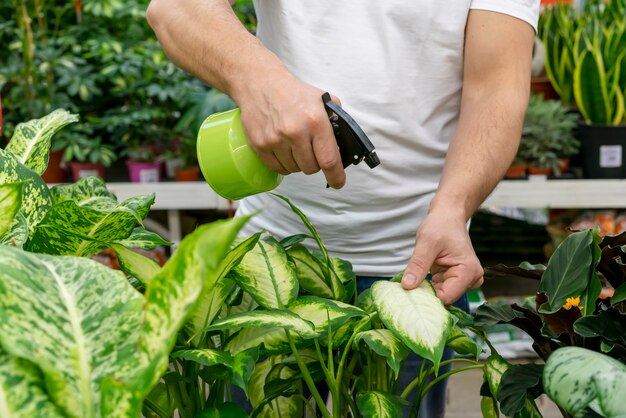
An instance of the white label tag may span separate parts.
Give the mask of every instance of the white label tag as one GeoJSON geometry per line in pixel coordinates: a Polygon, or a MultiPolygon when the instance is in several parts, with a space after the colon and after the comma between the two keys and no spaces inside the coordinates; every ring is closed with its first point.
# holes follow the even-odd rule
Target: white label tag
{"type": "Polygon", "coordinates": [[[614,168],[622,166],[622,145],[606,145],[600,146],[599,155],[600,155],[599,162],[600,167],[605,168],[614,168]]]}
{"type": "Polygon", "coordinates": [[[91,176],[98,176],[99,174],[98,170],[90,169],[81,169],[83,170],[79,170],[78,175],[79,178],[85,178],[91,176]]]}
{"type": "Polygon", "coordinates": [[[158,182],[159,180],[159,171],[156,167],[151,169],[142,169],[139,174],[140,180],[140,182],[145,183],[158,182]]]}

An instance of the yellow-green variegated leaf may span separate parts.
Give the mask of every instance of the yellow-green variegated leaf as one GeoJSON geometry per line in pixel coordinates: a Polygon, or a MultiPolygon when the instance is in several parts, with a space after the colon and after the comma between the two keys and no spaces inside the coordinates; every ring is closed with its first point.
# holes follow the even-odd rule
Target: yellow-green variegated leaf
{"type": "Polygon", "coordinates": [[[409,353],[409,349],[389,330],[385,329],[372,329],[357,334],[354,344],[358,346],[362,342],[364,343],[380,356],[386,358],[388,364],[397,376],[399,372],[401,364],[405,360],[409,353]]]}
{"type": "Polygon", "coordinates": [[[205,283],[220,272],[221,263],[242,226],[248,221],[249,217],[241,217],[236,219],[218,221],[200,227],[184,238],[178,249],[164,267],[148,284],[145,294],[146,301],[144,321],[140,329],[139,360],[139,368],[129,384],[131,388],[146,396],[157,383],[168,367],[168,356],[176,340],[177,334],[189,317],[195,306],[205,283]]]}
{"type": "MultiPolygon", "coordinates": [[[[289,352],[291,350],[284,328],[275,327],[273,328],[243,328],[226,341],[225,350],[234,355],[251,348],[260,348],[262,354],[281,354],[289,352]]],[[[304,340],[297,334],[291,334],[291,336],[297,346],[301,346],[304,340]]]]}
{"type": "Polygon", "coordinates": [[[53,203],[53,200],[49,188],[39,175],[19,162],[10,152],[0,149],[0,184],[6,184],[20,182],[24,182],[22,205],[20,212],[26,220],[29,231],[29,236],[32,235],[35,226],[39,223],[53,203]]]}
{"type": "Polygon", "coordinates": [[[304,296],[299,298],[288,307],[289,311],[293,312],[303,319],[312,323],[315,330],[319,333],[320,339],[326,339],[328,335],[329,327],[331,332],[335,332],[348,321],[352,318],[366,316],[367,314],[359,308],[342,302],[311,296],[304,296]]]}
{"type": "Polygon", "coordinates": [[[257,310],[257,311],[238,313],[225,318],[216,320],[211,326],[207,327],[207,331],[221,330],[243,328],[272,328],[279,327],[288,330],[293,331],[304,338],[316,338],[318,335],[312,322],[303,319],[296,314],[288,310],[279,310],[267,311],[257,310]]]}
{"type": "Polygon", "coordinates": [[[49,397],[70,417],[99,417],[100,385],[104,378],[122,378],[134,368],[128,357],[135,351],[144,298],[129,285],[123,274],[110,269],[92,260],[73,257],[54,257],[29,253],[9,247],[0,247],[0,331],[2,348],[11,355],[27,359],[38,366],[44,374],[49,397]]]}
{"type": "Polygon", "coordinates": [[[377,391],[368,391],[364,392],[360,392],[357,396],[357,406],[360,413],[363,418],[396,418],[402,416],[402,402],[400,398],[391,394],[377,391]]]}
{"type": "Polygon", "coordinates": [[[450,347],[456,353],[463,356],[470,355],[477,360],[482,352],[482,348],[471,338],[457,326],[453,326],[451,329],[446,346],[450,347]]]}
{"type": "Polygon", "coordinates": [[[334,287],[334,299],[346,302],[352,298],[356,289],[356,276],[353,271],[352,264],[345,260],[337,258],[331,258],[331,278],[335,284],[334,287]]]}
{"type": "Polygon", "coordinates": [[[232,369],[234,360],[232,355],[228,352],[210,349],[195,349],[193,350],[179,350],[172,353],[170,357],[176,359],[182,359],[195,362],[204,366],[223,365],[232,369]]]}
{"type": "Polygon", "coordinates": [[[305,291],[316,296],[329,298],[333,298],[333,290],[326,281],[321,265],[321,261],[312,255],[310,251],[301,244],[293,244],[287,252],[290,259],[294,262],[296,274],[300,287],[305,291]]]}
{"type": "Polygon", "coordinates": [[[63,255],[89,256],[110,245],[129,236],[133,231],[137,223],[144,219],[154,201],[154,194],[150,195],[134,197],[119,203],[112,199],[104,197],[100,197],[79,201],[68,200],[55,204],[46,214],[35,230],[29,243],[27,249],[32,252],[63,255]]]}
{"type": "Polygon", "coordinates": [[[106,204],[113,205],[107,202],[117,203],[115,195],[110,192],[106,186],[105,181],[95,175],[79,179],[76,183],[57,185],[51,188],[51,192],[56,204],[71,200],[80,206],[95,206],[97,201],[102,201],[106,204]]]}
{"type": "Polygon", "coordinates": [[[0,184],[0,238],[4,236],[11,228],[18,213],[21,207],[22,201],[22,195],[23,183],[19,182],[18,183],[0,184]]]}
{"type": "Polygon", "coordinates": [[[102,397],[102,402],[100,408],[100,416],[103,418],[120,418],[139,417],[141,412],[142,402],[144,395],[130,389],[126,383],[120,380],[110,377],[108,377],[103,380],[101,387],[102,397]]]}
{"type": "Polygon", "coordinates": [[[27,222],[25,218],[21,213],[17,213],[9,229],[0,239],[0,245],[9,245],[21,248],[26,242],[28,238],[28,227],[27,222]]]}
{"type": "Polygon", "coordinates": [[[39,371],[31,364],[24,360],[11,357],[0,353],[0,416],[4,418],[64,418],[65,416],[51,401],[45,391],[44,382],[39,371]]]}
{"type": "Polygon", "coordinates": [[[15,155],[18,161],[30,168],[35,172],[40,175],[44,172],[48,164],[48,159],[52,136],[66,125],[78,121],[78,115],[72,114],[63,109],[58,109],[45,117],[18,124],[12,137],[6,149],[15,155]]]}
{"type": "Polygon", "coordinates": [[[225,277],[231,270],[248,252],[254,248],[260,236],[260,233],[254,235],[243,241],[228,252],[222,261],[215,275],[207,278],[197,304],[197,308],[194,310],[190,319],[185,325],[185,330],[191,338],[190,341],[194,347],[200,347],[205,339],[204,329],[211,324],[223,306],[225,301],[236,284],[229,278],[225,277]]]}
{"type": "Polygon", "coordinates": [[[161,271],[161,267],[157,262],[150,258],[134,251],[119,244],[112,244],[111,247],[116,253],[120,266],[124,272],[136,278],[144,285],[148,284],[153,277],[161,271]]]}
{"type": "Polygon", "coordinates": [[[498,399],[498,395],[500,383],[503,375],[505,371],[509,369],[512,366],[498,354],[491,354],[486,361],[485,366],[483,370],[485,379],[488,383],[490,391],[494,399],[498,399]]]}
{"type": "Polygon", "coordinates": [[[245,255],[241,261],[233,270],[233,277],[240,287],[249,293],[263,307],[267,309],[283,309],[290,305],[292,301],[296,299],[299,287],[294,269],[289,261],[286,253],[280,244],[271,236],[259,241],[255,247],[245,255]]]}
{"type": "Polygon", "coordinates": [[[134,229],[130,235],[126,238],[116,242],[128,248],[136,248],[146,250],[152,250],[160,246],[170,246],[174,243],[164,240],[162,237],[155,233],[147,230],[142,226],[134,229]]]}
{"type": "Polygon", "coordinates": [[[432,362],[437,370],[453,322],[449,313],[445,308],[443,304],[437,297],[434,290],[428,281],[424,281],[414,290],[404,290],[399,282],[379,281],[373,284],[371,294],[377,311],[384,324],[413,351],[432,362]]]}

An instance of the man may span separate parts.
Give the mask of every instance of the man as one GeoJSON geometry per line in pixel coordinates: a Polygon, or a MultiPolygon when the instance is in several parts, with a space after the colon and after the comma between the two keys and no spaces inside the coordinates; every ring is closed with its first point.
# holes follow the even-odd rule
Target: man
{"type": "MultiPolygon", "coordinates": [[[[257,38],[248,33],[233,13],[227,0],[152,0],[147,16],[165,51],[175,63],[231,96],[241,109],[242,122],[252,148],[270,168],[287,176],[276,192],[290,198],[309,217],[333,256],[349,260],[361,281],[391,276],[404,269],[403,286],[412,290],[431,273],[433,285],[444,304],[452,304],[468,290],[481,286],[483,270],[471,244],[467,228],[468,220],[500,180],[516,153],[529,94],[530,62],[540,0],[459,0],[455,1],[345,0],[258,0],[255,5],[258,19],[257,38]],[[331,127],[321,100],[325,90],[356,119],[373,143],[382,164],[371,171],[364,163],[343,170],[331,127]]],[[[280,237],[302,231],[299,220],[271,195],[263,194],[244,199],[239,212],[248,213],[267,205],[267,209],[250,221],[248,231],[268,230],[280,237]]]]}

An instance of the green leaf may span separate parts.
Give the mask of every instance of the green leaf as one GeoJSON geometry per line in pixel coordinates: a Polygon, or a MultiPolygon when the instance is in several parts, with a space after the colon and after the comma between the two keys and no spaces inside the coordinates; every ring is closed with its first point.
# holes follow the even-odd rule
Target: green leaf
{"type": "Polygon", "coordinates": [[[209,408],[203,411],[198,415],[194,418],[248,418],[248,415],[240,405],[232,402],[226,402],[215,408],[209,408]]]}
{"type": "Polygon", "coordinates": [[[303,319],[312,323],[315,329],[319,334],[320,339],[327,339],[329,326],[333,332],[336,330],[352,318],[366,316],[366,313],[361,309],[345,303],[317,297],[313,296],[302,296],[295,301],[288,309],[303,319]]]}
{"type": "Polygon", "coordinates": [[[144,219],[154,201],[154,194],[127,199],[120,203],[108,198],[103,198],[84,200],[79,202],[68,200],[55,204],[46,214],[44,218],[37,227],[28,246],[28,250],[33,252],[64,255],[89,256],[116,242],[128,238],[133,231],[137,223],[144,219]]]}
{"type": "Polygon", "coordinates": [[[144,285],[148,284],[153,277],[161,271],[161,267],[157,262],[150,258],[138,253],[119,244],[112,244],[111,247],[116,253],[120,266],[124,272],[136,278],[144,285]]]}
{"type": "MultiPolygon", "coordinates": [[[[276,365],[279,365],[290,361],[290,357],[281,355],[279,356],[271,356],[264,360],[257,363],[253,372],[249,379],[248,390],[248,394],[252,405],[255,409],[253,416],[265,418],[273,418],[277,416],[288,417],[299,417],[303,416],[303,406],[301,401],[294,397],[280,397],[273,399],[268,403],[266,400],[265,386],[270,378],[270,374],[276,365]]],[[[286,379],[294,375],[296,373],[288,367],[280,368],[279,377],[286,379]]],[[[311,363],[309,357],[304,357],[305,363],[311,363]]]]}
{"type": "Polygon", "coordinates": [[[599,51],[586,50],[581,54],[575,68],[574,75],[574,96],[579,110],[587,123],[603,124],[606,125],[611,123],[611,114],[609,96],[605,70],[602,56],[599,51]]]}
{"type": "Polygon", "coordinates": [[[446,346],[451,348],[458,354],[462,356],[466,355],[470,355],[477,360],[482,352],[482,349],[477,343],[458,327],[454,326],[451,330],[450,334],[446,343],[446,346]]]}
{"type": "Polygon", "coordinates": [[[612,314],[607,311],[603,311],[596,315],[583,317],[577,320],[574,324],[574,330],[580,336],[589,338],[600,337],[606,341],[620,341],[626,344],[626,315],[622,315],[614,309],[612,314]]]}
{"type": "Polygon", "coordinates": [[[271,328],[278,327],[293,331],[304,338],[314,338],[318,336],[312,323],[301,318],[296,314],[288,310],[282,310],[264,311],[259,310],[251,312],[246,312],[235,314],[223,319],[219,319],[205,329],[209,331],[242,328],[271,328]]]}
{"type": "Polygon", "coordinates": [[[624,283],[618,287],[611,298],[611,305],[614,305],[623,301],[626,300],[626,283],[624,283]]]}
{"type": "Polygon", "coordinates": [[[573,416],[577,416],[588,407],[603,416],[612,417],[619,417],[626,415],[626,405],[623,401],[626,396],[626,387],[623,383],[626,379],[626,365],[604,354],[578,347],[564,347],[554,352],[546,363],[543,375],[543,384],[546,394],[555,402],[573,416]]]}
{"type": "Polygon", "coordinates": [[[403,289],[400,283],[385,281],[378,281],[372,285],[372,295],[376,309],[382,322],[414,352],[431,361],[437,371],[452,324],[452,318],[442,303],[437,297],[434,290],[428,281],[424,281],[418,288],[408,291],[403,289]]]}
{"type": "Polygon", "coordinates": [[[147,230],[143,227],[136,227],[127,238],[116,242],[128,248],[137,248],[145,250],[153,250],[160,246],[170,246],[174,243],[165,240],[157,234],[147,230]]]}
{"type": "Polygon", "coordinates": [[[51,401],[47,395],[41,374],[33,365],[22,359],[12,358],[5,354],[0,353],[0,416],[8,418],[61,418],[66,417],[51,401]]]}
{"type": "Polygon", "coordinates": [[[13,136],[5,149],[16,156],[17,160],[40,175],[44,172],[48,164],[48,159],[52,136],[66,125],[78,121],[78,115],[72,114],[65,110],[61,109],[57,109],[45,117],[18,124],[15,129],[13,136]]]}
{"type": "Polygon", "coordinates": [[[322,262],[311,254],[307,248],[300,244],[293,244],[287,252],[289,258],[294,262],[296,275],[301,289],[313,295],[321,297],[333,298],[333,290],[326,281],[325,275],[322,262]]]}
{"type": "Polygon", "coordinates": [[[499,411],[497,406],[497,402],[491,397],[483,396],[481,399],[480,407],[483,418],[499,418],[499,411]]]}
{"type": "Polygon", "coordinates": [[[200,346],[205,337],[202,331],[213,322],[235,285],[235,283],[229,278],[225,277],[230,270],[250,251],[254,248],[261,234],[259,233],[250,237],[228,252],[222,261],[214,276],[208,277],[198,301],[198,306],[193,312],[189,322],[185,325],[185,329],[188,335],[192,336],[191,341],[194,346],[200,346]]]}
{"type": "Polygon", "coordinates": [[[21,248],[25,244],[28,239],[28,228],[27,221],[21,213],[18,213],[14,219],[9,229],[0,239],[0,245],[9,245],[21,248]]]}
{"type": "Polygon", "coordinates": [[[22,204],[22,197],[23,183],[19,183],[0,184],[0,238],[4,236],[11,228],[22,204]]]}
{"type": "Polygon", "coordinates": [[[247,396],[248,390],[248,383],[252,374],[254,371],[256,363],[259,357],[259,351],[256,347],[236,354],[232,366],[232,383],[241,388],[247,396]]]}
{"type": "Polygon", "coordinates": [[[248,252],[233,270],[233,278],[239,286],[249,293],[263,307],[267,309],[283,309],[290,305],[296,298],[298,294],[298,284],[295,272],[288,260],[287,255],[276,239],[269,237],[258,242],[254,249],[248,252]]]}
{"type": "Polygon", "coordinates": [[[499,388],[502,377],[506,370],[508,370],[511,365],[498,354],[491,354],[485,363],[485,366],[483,370],[485,379],[489,385],[489,389],[494,399],[498,399],[499,388]]]}
{"type": "Polygon", "coordinates": [[[71,257],[55,257],[31,254],[11,247],[0,247],[0,331],[2,347],[11,355],[25,358],[34,363],[43,371],[49,396],[69,417],[98,417],[100,401],[100,386],[104,378],[120,378],[128,373],[131,367],[128,358],[135,350],[144,298],[130,286],[123,275],[91,260],[71,257]]]}
{"type": "Polygon", "coordinates": [[[356,401],[359,412],[363,418],[396,418],[402,416],[402,400],[398,397],[385,392],[375,391],[368,391],[358,393],[356,401]]]}
{"type": "Polygon", "coordinates": [[[233,366],[234,359],[232,355],[227,352],[211,349],[196,349],[192,350],[179,350],[172,353],[170,357],[174,359],[182,359],[194,362],[204,366],[222,365],[227,366],[230,370],[233,366]]]}
{"type": "Polygon", "coordinates": [[[557,311],[565,304],[568,297],[580,297],[589,285],[590,280],[594,280],[593,275],[597,261],[596,254],[599,260],[599,254],[596,250],[598,246],[595,232],[587,230],[574,233],[564,240],[550,259],[537,291],[547,294],[548,302],[539,308],[540,313],[553,313],[557,311]]]}
{"type": "Polygon", "coordinates": [[[241,217],[234,219],[214,222],[200,227],[184,238],[177,250],[169,261],[147,286],[145,296],[146,300],[144,321],[140,329],[139,360],[138,371],[129,384],[132,389],[146,396],[168,367],[168,355],[174,345],[177,334],[193,310],[206,282],[220,272],[221,263],[241,227],[248,221],[249,217],[241,217]]]}
{"type": "Polygon", "coordinates": [[[7,184],[11,183],[24,182],[22,206],[20,212],[26,220],[30,237],[35,227],[43,218],[48,209],[52,206],[53,200],[49,188],[39,175],[27,167],[23,165],[9,152],[0,149],[0,184],[7,184]]]}
{"type": "MultiPolygon", "coordinates": [[[[290,352],[291,348],[288,342],[284,328],[277,327],[269,328],[264,327],[262,328],[245,328],[239,331],[235,334],[226,342],[225,349],[232,354],[237,354],[248,349],[256,347],[263,347],[262,354],[282,354],[290,352]]],[[[303,340],[298,334],[292,335],[292,338],[297,346],[301,344],[303,340]]]]}
{"type": "Polygon", "coordinates": [[[373,330],[364,331],[357,334],[354,344],[357,346],[362,342],[379,355],[386,358],[387,363],[398,377],[400,369],[403,362],[409,354],[409,350],[390,330],[384,329],[371,329],[373,330]]]}
{"type": "Polygon", "coordinates": [[[527,408],[527,399],[533,399],[540,395],[543,391],[541,381],[542,377],[543,365],[534,364],[511,365],[504,373],[501,380],[498,391],[497,398],[500,403],[501,411],[507,416],[512,416],[527,408]]]}
{"type": "Polygon", "coordinates": [[[50,189],[55,203],[59,204],[63,202],[70,201],[74,202],[80,206],[94,206],[100,201],[104,202],[104,205],[113,204],[109,202],[117,202],[116,196],[109,191],[105,183],[101,178],[94,176],[82,178],[75,183],[56,185],[50,189]]]}

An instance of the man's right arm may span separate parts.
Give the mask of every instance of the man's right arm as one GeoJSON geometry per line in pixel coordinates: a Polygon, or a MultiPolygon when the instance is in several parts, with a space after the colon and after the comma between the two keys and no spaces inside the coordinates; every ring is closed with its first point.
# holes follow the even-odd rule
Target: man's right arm
{"type": "Polygon", "coordinates": [[[329,185],[338,188],[344,185],[345,176],[335,139],[321,99],[323,91],[318,88],[302,82],[292,75],[281,61],[242,25],[234,13],[229,0],[152,0],[146,16],[165,52],[175,64],[232,97],[241,109],[243,126],[251,146],[268,167],[283,174],[301,171],[309,175],[322,169],[329,185]]]}

